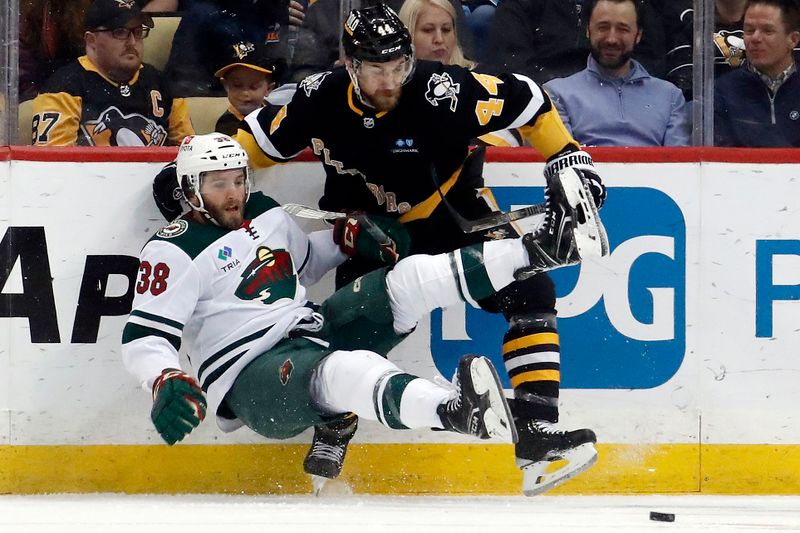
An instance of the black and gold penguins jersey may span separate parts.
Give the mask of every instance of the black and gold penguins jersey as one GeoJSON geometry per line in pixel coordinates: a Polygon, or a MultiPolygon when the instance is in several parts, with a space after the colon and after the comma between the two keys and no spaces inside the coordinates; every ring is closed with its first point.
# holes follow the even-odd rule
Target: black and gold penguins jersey
{"type": "Polygon", "coordinates": [[[475,218],[490,210],[475,192],[483,185],[479,167],[476,172],[461,172],[469,153],[471,140],[484,134],[509,128],[518,128],[528,142],[546,157],[579,147],[564,126],[555,108],[543,90],[527,77],[513,74],[494,76],[472,72],[466,68],[419,60],[413,77],[404,86],[397,106],[389,112],[378,112],[359,101],[349,76],[344,68],[312,75],[301,82],[291,102],[278,109],[268,107],[246,118],[247,131],[240,131],[236,137],[250,153],[261,152],[250,159],[256,163],[264,160],[263,154],[275,161],[290,159],[309,146],[323,163],[327,176],[321,207],[328,210],[359,210],[398,218],[410,231],[415,253],[439,253],[444,241],[449,250],[476,240],[460,231],[442,204],[439,189],[464,217],[475,218]]]}
{"type": "Polygon", "coordinates": [[[105,77],[85,55],[75,62],[62,68],[54,74],[33,102],[32,144],[42,146],[149,146],[178,145],[184,136],[194,134],[185,100],[180,98],[173,99],[166,81],[158,70],[144,63],[128,83],[116,83],[105,77]]]}

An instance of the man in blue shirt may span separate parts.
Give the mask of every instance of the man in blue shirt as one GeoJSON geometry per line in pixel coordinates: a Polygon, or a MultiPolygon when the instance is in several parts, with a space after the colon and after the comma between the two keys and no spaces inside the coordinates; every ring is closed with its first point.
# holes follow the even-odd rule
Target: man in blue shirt
{"type": "Polygon", "coordinates": [[[690,125],[688,109],[681,91],[671,83],[651,76],[640,63],[630,58],[634,49],[641,39],[642,31],[639,25],[638,5],[632,0],[592,0],[587,31],[592,51],[587,61],[587,68],[569,77],[551,80],[543,86],[553,100],[567,128],[580,143],[591,146],[686,146],[689,142],[690,125]]]}

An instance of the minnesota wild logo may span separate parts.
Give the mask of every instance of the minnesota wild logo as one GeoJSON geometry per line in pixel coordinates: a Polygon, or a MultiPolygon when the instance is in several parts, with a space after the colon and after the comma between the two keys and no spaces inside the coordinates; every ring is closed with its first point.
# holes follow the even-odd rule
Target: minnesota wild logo
{"type": "Polygon", "coordinates": [[[256,257],[243,270],[241,276],[243,280],[236,289],[235,295],[244,300],[260,300],[265,304],[270,304],[280,299],[285,298],[293,299],[296,293],[297,285],[297,277],[294,272],[293,264],[290,254],[284,250],[274,250],[263,246],[256,249],[256,257]]]}

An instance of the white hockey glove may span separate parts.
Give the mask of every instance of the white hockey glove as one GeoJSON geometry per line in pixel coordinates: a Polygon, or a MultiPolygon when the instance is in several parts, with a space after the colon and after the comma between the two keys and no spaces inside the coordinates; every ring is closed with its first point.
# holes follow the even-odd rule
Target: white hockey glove
{"type": "Polygon", "coordinates": [[[569,152],[562,152],[551,158],[547,163],[544,170],[544,175],[549,185],[553,176],[557,173],[569,167],[580,170],[579,175],[581,175],[589,191],[592,195],[598,210],[603,204],[606,197],[606,188],[603,183],[593,164],[593,161],[590,155],[583,151],[578,150],[569,152]]]}

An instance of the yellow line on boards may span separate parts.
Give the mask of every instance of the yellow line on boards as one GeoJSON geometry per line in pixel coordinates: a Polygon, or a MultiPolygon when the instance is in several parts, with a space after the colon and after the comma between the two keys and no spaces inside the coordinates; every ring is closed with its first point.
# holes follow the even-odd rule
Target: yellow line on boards
{"type": "MultiPolygon", "coordinates": [[[[302,460],[308,448],[305,444],[265,444],[261,445],[140,445],[54,446],[0,446],[0,492],[21,494],[67,492],[292,494],[311,492],[311,483],[302,470],[302,460]]],[[[592,468],[549,494],[676,493],[733,494],[800,494],[800,445],[600,444],[600,461],[592,468]]],[[[470,494],[512,495],[520,493],[521,475],[514,462],[511,445],[485,444],[351,444],[341,479],[349,484],[355,493],[388,494],[470,494]]]]}

